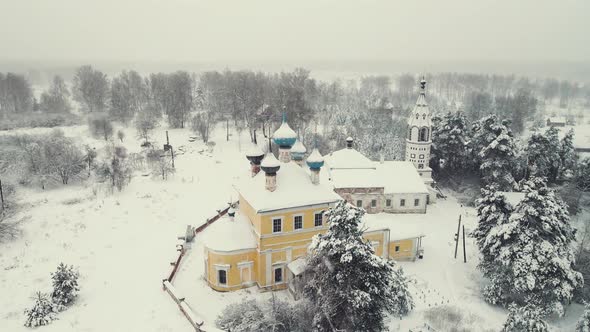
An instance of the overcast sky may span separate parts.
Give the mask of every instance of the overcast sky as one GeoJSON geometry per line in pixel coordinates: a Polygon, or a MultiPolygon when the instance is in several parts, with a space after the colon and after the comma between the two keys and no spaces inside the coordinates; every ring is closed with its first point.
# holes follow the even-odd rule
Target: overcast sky
{"type": "Polygon", "coordinates": [[[101,60],[154,61],[299,60],[431,60],[590,60],[590,0],[383,0],[330,1],[312,0],[285,1],[277,0],[205,1],[185,0],[0,0],[0,59],[21,60],[101,60]]]}

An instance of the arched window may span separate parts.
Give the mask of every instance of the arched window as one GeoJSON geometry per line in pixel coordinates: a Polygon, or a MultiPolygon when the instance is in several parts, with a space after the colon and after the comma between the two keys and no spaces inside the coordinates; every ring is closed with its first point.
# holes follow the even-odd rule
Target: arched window
{"type": "Polygon", "coordinates": [[[418,127],[414,127],[416,126],[412,127],[410,131],[410,135],[409,139],[413,141],[417,140],[418,139],[419,131],[418,127]]]}
{"type": "Polygon", "coordinates": [[[421,128],[419,132],[419,136],[418,141],[428,141],[429,132],[428,128],[424,127],[422,128],[421,128]]]}

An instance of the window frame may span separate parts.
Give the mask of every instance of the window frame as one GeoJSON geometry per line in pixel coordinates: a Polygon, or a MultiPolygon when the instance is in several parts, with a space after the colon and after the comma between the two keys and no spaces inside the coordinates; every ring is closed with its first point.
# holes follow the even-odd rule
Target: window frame
{"type": "Polygon", "coordinates": [[[414,201],[414,207],[418,207],[420,204],[420,200],[419,198],[415,198],[414,201]]]}
{"type": "Polygon", "coordinates": [[[283,266],[273,267],[273,283],[276,284],[280,284],[284,283],[284,277],[283,266]],[[280,271],[280,281],[277,281],[277,271],[280,271]]]}
{"type": "Polygon", "coordinates": [[[371,202],[371,206],[372,208],[376,208],[377,206],[377,199],[372,199],[371,202]]]}
{"type": "Polygon", "coordinates": [[[303,214],[296,214],[298,215],[293,215],[293,231],[298,231],[303,229],[304,227],[304,218],[303,214]],[[301,226],[300,228],[296,228],[297,220],[296,220],[298,217],[301,218],[301,226]]]}
{"type": "Polygon", "coordinates": [[[271,225],[272,229],[271,229],[273,234],[280,233],[284,232],[283,231],[283,217],[275,217],[271,218],[271,225]],[[275,231],[275,221],[278,220],[280,221],[280,229],[279,231],[275,231]]]}
{"type": "Polygon", "coordinates": [[[226,269],[218,269],[217,272],[217,284],[221,286],[227,286],[228,284],[228,274],[226,269]],[[225,280],[224,282],[221,281],[222,277],[221,279],[222,272],[225,280]]]}
{"type": "Polygon", "coordinates": [[[396,253],[401,251],[401,249],[400,245],[395,245],[394,249],[394,253],[395,251],[396,253]]]}
{"type": "Polygon", "coordinates": [[[405,207],[405,202],[406,200],[402,198],[401,200],[400,198],[400,207],[405,207]]]}
{"type": "Polygon", "coordinates": [[[318,212],[315,212],[314,215],[314,227],[322,227],[324,223],[323,222],[323,216],[324,212],[322,211],[318,212]],[[317,220],[317,216],[319,215],[320,217],[320,223],[318,226],[317,220]]]}
{"type": "Polygon", "coordinates": [[[392,199],[386,199],[386,207],[391,207],[392,205],[392,199]]]}

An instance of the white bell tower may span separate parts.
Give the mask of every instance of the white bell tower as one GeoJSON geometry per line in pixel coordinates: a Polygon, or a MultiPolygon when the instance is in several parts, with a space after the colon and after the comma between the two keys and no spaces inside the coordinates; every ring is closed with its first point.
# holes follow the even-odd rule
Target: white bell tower
{"type": "Polygon", "coordinates": [[[422,178],[426,184],[431,184],[434,182],[432,178],[432,169],[429,167],[430,153],[432,141],[431,140],[431,115],[425,97],[425,92],[426,82],[423,77],[420,83],[420,93],[413,110],[408,120],[408,134],[406,138],[406,149],[405,160],[413,163],[422,178]]]}

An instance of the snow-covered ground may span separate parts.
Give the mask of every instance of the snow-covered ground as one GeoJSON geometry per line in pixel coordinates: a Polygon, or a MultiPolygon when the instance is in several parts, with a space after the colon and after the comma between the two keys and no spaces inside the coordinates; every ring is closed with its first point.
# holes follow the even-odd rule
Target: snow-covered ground
{"type": "MultiPolygon", "coordinates": [[[[177,172],[166,181],[137,173],[130,184],[120,193],[108,194],[92,183],[73,184],[49,190],[19,188],[18,200],[24,207],[19,216],[25,218],[22,237],[0,245],[0,331],[25,331],[23,310],[31,305],[34,291],[50,291],[50,274],[60,262],[78,266],[81,274],[81,291],[77,302],[42,331],[192,331],[191,327],[170,298],[162,289],[161,282],[169,272],[177,237],[183,234],[187,224],[198,225],[218,209],[237,197],[232,185],[241,177],[248,176],[248,163],[242,154],[248,148],[246,135],[239,140],[236,135],[227,143],[222,127],[211,138],[217,144],[210,154],[202,142],[189,142],[190,130],[170,130],[170,140],[179,152],[182,145],[185,152],[177,155],[177,172]]],[[[416,282],[413,287],[416,310],[402,320],[392,317],[389,326],[392,331],[405,330],[422,324],[426,318],[450,316],[449,312],[456,308],[463,315],[461,324],[466,331],[498,330],[505,318],[506,311],[485,303],[480,296],[481,275],[477,269],[477,250],[472,240],[467,238],[467,263],[463,263],[461,246],[457,258],[453,259],[454,247],[453,235],[457,228],[457,220],[460,213],[468,233],[475,225],[475,210],[463,207],[451,196],[430,206],[425,217],[424,260],[399,263],[416,282]]],[[[251,296],[270,297],[271,293],[261,293],[255,288],[229,293],[222,293],[211,290],[202,279],[203,265],[202,241],[198,236],[193,248],[184,259],[174,283],[193,309],[210,325],[225,306],[251,296]]],[[[568,311],[566,318],[550,322],[556,331],[571,331],[582,310],[578,305],[568,311]]],[[[89,138],[86,126],[64,128],[67,136],[80,137],[80,143],[102,146],[103,142],[89,138]]],[[[132,129],[126,129],[127,138],[124,143],[132,152],[141,150],[132,129]]],[[[161,128],[155,135],[160,143],[164,141],[164,132],[161,128]]],[[[279,292],[278,297],[289,298],[287,292],[279,292]]],[[[22,132],[37,132],[45,129],[35,129],[22,132]]]]}

